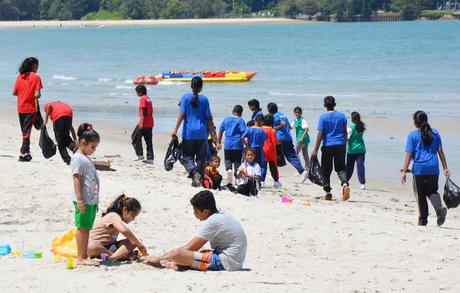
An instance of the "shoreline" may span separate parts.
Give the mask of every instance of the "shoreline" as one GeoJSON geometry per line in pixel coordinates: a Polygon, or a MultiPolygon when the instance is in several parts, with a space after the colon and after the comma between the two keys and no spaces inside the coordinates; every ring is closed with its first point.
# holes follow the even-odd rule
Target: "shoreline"
{"type": "Polygon", "coordinates": [[[191,25],[216,25],[239,24],[282,24],[305,23],[320,23],[320,22],[304,20],[299,20],[287,18],[227,18],[221,19],[215,18],[217,19],[158,19],[136,20],[92,20],[88,21],[84,20],[68,20],[62,21],[58,20],[22,21],[0,21],[0,28],[53,28],[88,27],[97,28],[110,27],[122,27],[145,26],[158,26],[191,25]]]}

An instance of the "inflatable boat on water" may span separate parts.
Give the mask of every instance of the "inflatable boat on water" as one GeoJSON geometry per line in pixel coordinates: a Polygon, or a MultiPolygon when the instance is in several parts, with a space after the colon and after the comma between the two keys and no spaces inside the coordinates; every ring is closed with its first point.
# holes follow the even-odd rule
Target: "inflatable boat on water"
{"type": "Polygon", "coordinates": [[[232,83],[241,82],[246,82],[251,80],[256,74],[256,72],[230,71],[208,71],[186,72],[180,72],[170,71],[170,72],[159,74],[155,76],[139,76],[135,81],[134,79],[134,84],[156,84],[162,80],[176,82],[189,82],[192,78],[197,76],[202,78],[204,82],[212,82],[221,83],[228,82],[232,83]]]}

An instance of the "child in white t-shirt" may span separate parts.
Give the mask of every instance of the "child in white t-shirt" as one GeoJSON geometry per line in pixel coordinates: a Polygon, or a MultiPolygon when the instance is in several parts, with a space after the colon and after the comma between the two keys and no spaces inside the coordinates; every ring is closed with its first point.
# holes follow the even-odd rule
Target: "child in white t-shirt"
{"type": "Polygon", "coordinates": [[[255,160],[256,155],[256,151],[250,147],[246,152],[245,157],[246,161],[240,166],[238,170],[236,184],[237,182],[237,193],[239,193],[248,196],[255,196],[259,193],[257,187],[261,174],[261,169],[259,165],[255,160]]]}

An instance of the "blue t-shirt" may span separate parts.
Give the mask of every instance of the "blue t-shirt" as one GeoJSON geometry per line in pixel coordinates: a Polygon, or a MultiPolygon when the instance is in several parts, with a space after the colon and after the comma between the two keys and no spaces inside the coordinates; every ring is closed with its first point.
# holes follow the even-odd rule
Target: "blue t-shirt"
{"type": "Polygon", "coordinates": [[[345,137],[347,122],[347,118],[343,113],[339,112],[326,112],[321,115],[319,119],[318,125],[317,129],[323,131],[323,146],[330,146],[341,145],[345,144],[345,137]]]}
{"type": "Polygon", "coordinates": [[[250,127],[244,132],[243,137],[248,139],[248,143],[249,147],[254,148],[262,148],[266,139],[267,138],[265,132],[261,129],[263,128],[254,127],[250,127]]]}
{"type": "Polygon", "coordinates": [[[260,110],[254,113],[253,114],[251,118],[251,120],[256,121],[256,117],[260,115],[264,116],[263,112],[261,111],[263,110],[258,109],[260,110]]]}
{"type": "Polygon", "coordinates": [[[180,104],[180,112],[185,113],[182,134],[182,138],[188,140],[207,140],[208,136],[208,120],[212,115],[210,109],[208,100],[206,96],[202,95],[198,95],[199,102],[197,107],[191,106],[191,101],[193,97],[193,93],[187,93],[182,96],[180,104]]]}
{"type": "Polygon", "coordinates": [[[243,145],[241,139],[242,135],[246,130],[246,125],[243,119],[240,117],[231,116],[233,117],[226,117],[220,125],[219,130],[225,132],[225,137],[224,150],[243,150],[243,145]]]}
{"type": "Polygon", "coordinates": [[[438,131],[432,128],[433,134],[433,139],[431,145],[426,146],[423,141],[420,130],[415,130],[409,133],[407,139],[406,148],[406,152],[411,153],[413,162],[412,170],[413,174],[418,175],[439,175],[439,167],[438,156],[437,151],[442,145],[441,137],[438,131]]]}
{"type": "Polygon", "coordinates": [[[276,135],[278,140],[281,141],[292,141],[292,137],[290,133],[290,124],[288,119],[287,116],[280,112],[278,112],[273,115],[274,121],[274,127],[276,127],[280,125],[282,120],[283,121],[285,122],[285,126],[276,130],[276,135]]]}

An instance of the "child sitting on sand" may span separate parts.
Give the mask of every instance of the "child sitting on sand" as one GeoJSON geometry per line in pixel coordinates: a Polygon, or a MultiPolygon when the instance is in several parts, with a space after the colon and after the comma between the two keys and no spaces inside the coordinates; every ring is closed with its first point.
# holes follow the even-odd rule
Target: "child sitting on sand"
{"type": "Polygon", "coordinates": [[[216,190],[217,189],[221,190],[221,188],[222,176],[219,174],[218,169],[220,165],[220,159],[221,158],[216,155],[211,156],[211,157],[209,161],[209,165],[204,169],[204,175],[203,186],[207,189],[212,189],[216,190]]]}
{"type": "Polygon", "coordinates": [[[75,225],[77,228],[76,236],[77,242],[77,249],[78,255],[76,265],[97,265],[97,261],[88,260],[87,247],[88,249],[89,232],[92,228],[96,217],[97,207],[99,200],[99,180],[95,166],[89,157],[96,149],[100,141],[99,134],[93,128],[91,124],[84,123],[79,126],[77,133],[78,139],[78,149],[72,158],[70,163],[74,186],[75,195],[72,197],[75,210],[75,225]]]}
{"type": "Polygon", "coordinates": [[[244,142],[248,147],[253,149],[256,155],[255,160],[259,165],[263,174],[263,169],[265,165],[265,159],[263,149],[264,143],[267,138],[265,133],[262,129],[264,117],[261,114],[256,117],[255,125],[251,127],[247,128],[243,135],[244,142]]]}
{"type": "Polygon", "coordinates": [[[250,147],[246,152],[245,157],[246,161],[240,166],[237,175],[237,193],[239,193],[248,196],[256,196],[258,193],[257,187],[261,174],[261,169],[259,165],[255,160],[256,155],[256,151],[250,147]]]}
{"type": "Polygon", "coordinates": [[[220,271],[224,270],[231,271],[241,270],[246,255],[247,245],[247,240],[243,228],[235,218],[228,214],[217,210],[216,203],[212,192],[208,190],[204,190],[194,195],[190,201],[193,208],[195,217],[204,223],[202,227],[198,230],[193,238],[185,245],[181,247],[173,249],[163,255],[146,257],[144,263],[156,266],[162,265],[175,270],[190,268],[202,271],[210,270],[215,271],[220,271]],[[208,241],[212,250],[201,250],[208,241]]]}
{"type": "Polygon", "coordinates": [[[88,254],[91,257],[98,257],[105,253],[109,259],[118,260],[123,260],[128,258],[133,250],[137,247],[142,254],[146,254],[146,249],[144,245],[131,231],[126,225],[133,221],[137,217],[141,210],[141,206],[138,200],[122,194],[112,202],[102,217],[96,221],[94,226],[89,235],[88,254]],[[122,234],[127,238],[117,242],[118,233],[122,234]]]}

